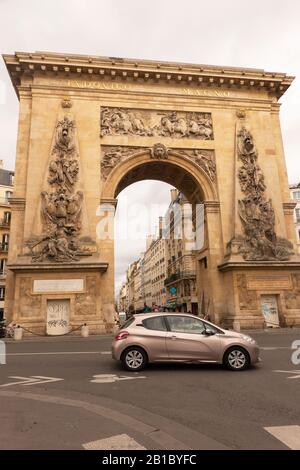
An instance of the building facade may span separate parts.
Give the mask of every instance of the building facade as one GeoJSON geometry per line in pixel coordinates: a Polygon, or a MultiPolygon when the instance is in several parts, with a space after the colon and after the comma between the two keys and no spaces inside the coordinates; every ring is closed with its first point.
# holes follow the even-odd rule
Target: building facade
{"type": "Polygon", "coordinates": [[[139,312],[143,310],[144,304],[144,263],[143,254],[136,262],[136,266],[134,271],[133,274],[133,291],[134,289],[133,298],[133,302],[134,310],[135,312],[139,312]]]}
{"type": "Polygon", "coordinates": [[[241,328],[261,328],[270,316],[275,324],[291,326],[300,324],[300,257],[297,251],[293,214],[294,210],[287,179],[279,116],[279,101],[294,79],[284,74],[255,69],[125,59],[37,52],[4,55],[4,60],[20,103],[14,189],[7,271],[5,306],[7,317],[40,334],[63,334],[87,322],[92,333],[110,331],[114,326],[114,240],[112,223],[118,194],[130,184],[147,179],[156,179],[174,185],[193,206],[204,203],[205,237],[203,246],[195,253],[197,289],[202,289],[211,319],[225,327],[239,321],[241,328]]]}
{"type": "Polygon", "coordinates": [[[14,171],[4,170],[2,160],[0,160],[0,320],[4,315],[4,309],[6,286],[6,268],[8,255],[10,232],[11,212],[10,199],[13,195],[13,185],[14,171]]]}
{"type": "Polygon", "coordinates": [[[118,308],[119,312],[124,312],[128,310],[128,287],[126,282],[121,286],[118,299],[118,308]]]}
{"type": "Polygon", "coordinates": [[[300,183],[294,185],[290,185],[291,195],[292,200],[294,201],[296,205],[294,211],[294,220],[296,233],[297,245],[298,253],[300,253],[300,183]]]}
{"type": "Polygon", "coordinates": [[[196,276],[196,262],[195,251],[191,250],[189,246],[189,241],[186,236],[185,223],[185,208],[188,202],[183,194],[175,189],[171,191],[171,203],[165,218],[165,228],[164,233],[166,241],[167,268],[166,277],[164,282],[168,295],[168,305],[175,310],[189,313],[198,314],[199,309],[197,293],[196,276]]]}
{"type": "Polygon", "coordinates": [[[157,236],[148,236],[146,244],[146,251],[136,262],[136,269],[132,272],[135,282],[135,312],[147,307],[153,310],[157,308],[187,312],[198,314],[199,308],[197,295],[196,276],[196,263],[195,252],[190,249],[184,233],[184,207],[188,202],[182,193],[172,188],[170,205],[164,217],[160,217],[158,223],[159,231],[157,236]]]}

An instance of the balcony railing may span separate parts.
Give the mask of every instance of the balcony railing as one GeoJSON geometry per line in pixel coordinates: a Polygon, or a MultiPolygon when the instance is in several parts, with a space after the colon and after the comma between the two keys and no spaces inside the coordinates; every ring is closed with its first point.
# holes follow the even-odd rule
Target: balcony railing
{"type": "Polygon", "coordinates": [[[4,243],[6,244],[0,243],[0,252],[8,252],[8,244],[4,243]]]}
{"type": "Polygon", "coordinates": [[[0,197],[0,205],[10,205],[10,198],[6,198],[0,197]]]}
{"type": "Polygon", "coordinates": [[[0,227],[2,227],[6,228],[10,227],[11,220],[10,219],[6,219],[2,218],[1,220],[0,218],[0,227]]]}
{"type": "Polygon", "coordinates": [[[176,273],[171,274],[168,278],[165,279],[164,284],[165,285],[169,285],[184,279],[191,279],[196,277],[196,272],[192,270],[188,270],[190,271],[184,271],[176,273]]]}

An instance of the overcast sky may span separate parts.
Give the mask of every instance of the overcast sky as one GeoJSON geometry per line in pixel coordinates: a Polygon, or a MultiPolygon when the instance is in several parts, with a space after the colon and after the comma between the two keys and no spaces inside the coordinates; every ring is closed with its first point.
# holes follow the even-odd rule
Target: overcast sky
{"type": "MultiPolygon", "coordinates": [[[[179,61],[195,63],[263,68],[269,71],[283,72],[300,77],[300,3],[296,0],[255,0],[247,1],[233,0],[209,2],[205,0],[56,0],[0,0],[0,47],[2,53],[12,53],[16,51],[34,51],[38,50],[133,58],[179,61]]],[[[300,181],[299,148],[299,135],[300,85],[298,77],[282,99],[281,120],[290,183],[300,181]]],[[[18,102],[9,80],[5,65],[0,63],[0,156],[8,169],[14,167],[18,112],[18,102]]],[[[140,202],[149,202],[152,196],[158,202],[167,204],[169,200],[169,187],[163,183],[147,182],[128,187],[119,197],[120,201],[126,195],[129,201],[138,198],[140,202]]],[[[133,243],[117,242],[117,259],[116,270],[119,283],[129,261],[133,260],[144,247],[144,241],[133,243]]]]}

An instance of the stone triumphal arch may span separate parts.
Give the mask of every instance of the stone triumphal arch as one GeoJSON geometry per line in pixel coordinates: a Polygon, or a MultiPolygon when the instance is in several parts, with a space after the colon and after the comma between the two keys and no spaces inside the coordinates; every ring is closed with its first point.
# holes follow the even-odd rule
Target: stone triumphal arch
{"type": "Polygon", "coordinates": [[[290,200],[279,119],[279,99],[290,85],[293,79],[281,73],[270,73],[262,70],[216,67],[185,64],[57,54],[37,52],[3,56],[20,104],[14,195],[11,201],[13,211],[7,276],[6,317],[38,333],[59,334],[87,322],[93,332],[111,331],[114,311],[114,242],[110,238],[98,239],[97,232],[99,203],[103,211],[114,211],[119,193],[130,184],[146,179],[157,179],[175,185],[192,204],[203,203],[205,210],[205,244],[196,252],[198,297],[210,298],[210,317],[223,326],[262,327],[267,316],[276,313],[281,326],[300,324],[300,258],[295,252],[295,236],[293,222],[293,204],[290,200]]]}

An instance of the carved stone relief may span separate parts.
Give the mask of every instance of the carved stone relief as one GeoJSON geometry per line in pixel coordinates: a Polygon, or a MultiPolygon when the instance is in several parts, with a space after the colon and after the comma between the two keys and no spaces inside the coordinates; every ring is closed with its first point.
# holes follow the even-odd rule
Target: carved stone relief
{"type": "Polygon", "coordinates": [[[30,249],[33,261],[53,261],[58,262],[77,261],[81,256],[85,256],[89,254],[88,250],[82,248],[78,237],[82,228],[81,217],[83,201],[84,197],[82,191],[76,191],[75,188],[79,175],[78,147],[75,136],[75,122],[66,116],[61,120],[59,120],[56,126],[50,161],[48,169],[48,181],[51,191],[43,191],[41,194],[41,217],[43,232],[41,236],[35,236],[28,240],[26,244],[30,249]]]}
{"type": "Polygon", "coordinates": [[[206,173],[210,180],[214,182],[216,179],[216,166],[215,162],[214,151],[210,150],[201,150],[197,149],[189,150],[191,149],[186,149],[178,152],[183,155],[190,158],[206,173]]]}
{"type": "Polygon", "coordinates": [[[227,247],[228,253],[242,253],[244,260],[288,260],[293,252],[293,246],[288,240],[278,237],[275,232],[275,215],[271,199],[267,200],[265,194],[266,186],[263,174],[260,167],[257,162],[258,156],[251,133],[247,130],[245,126],[242,126],[237,133],[237,156],[241,164],[237,174],[241,190],[244,194],[244,197],[238,201],[238,212],[242,224],[243,234],[236,237],[230,241],[227,247]]]}
{"type": "Polygon", "coordinates": [[[156,143],[151,148],[135,147],[107,146],[102,146],[101,173],[103,180],[106,180],[111,171],[122,161],[130,157],[139,155],[145,153],[149,154],[150,158],[160,160],[164,160],[168,159],[169,155],[173,155],[181,157],[185,157],[191,160],[203,170],[213,183],[216,179],[216,167],[213,150],[189,149],[171,149],[160,143],[156,143]]]}
{"type": "Polygon", "coordinates": [[[169,150],[166,146],[160,143],[158,143],[153,145],[152,149],[150,149],[150,154],[151,158],[156,159],[167,159],[169,150]]]}
{"type": "Polygon", "coordinates": [[[32,282],[31,278],[25,277],[20,279],[20,285],[19,296],[20,300],[19,309],[19,315],[22,317],[29,317],[40,316],[41,309],[42,295],[32,295],[31,288],[32,282]]]}
{"type": "Polygon", "coordinates": [[[114,167],[124,159],[133,155],[136,155],[142,151],[142,147],[132,147],[110,146],[103,146],[103,150],[101,162],[101,171],[102,179],[106,180],[109,174],[114,167]]]}
{"type": "Polygon", "coordinates": [[[247,289],[247,279],[245,274],[236,275],[238,293],[239,297],[239,302],[240,310],[257,310],[258,308],[258,304],[256,291],[251,291],[247,289]]]}
{"type": "Polygon", "coordinates": [[[298,274],[292,274],[292,279],[293,289],[290,291],[286,291],[284,294],[285,300],[285,304],[287,309],[300,309],[300,275],[298,274]]]}
{"type": "Polygon", "coordinates": [[[106,107],[101,109],[101,137],[108,135],[122,135],[157,136],[179,138],[187,138],[207,140],[213,140],[213,127],[211,113],[195,112],[161,111],[129,109],[125,108],[112,108],[106,107]]]}
{"type": "Polygon", "coordinates": [[[75,315],[96,315],[96,306],[97,284],[97,278],[94,276],[86,276],[86,293],[82,294],[75,294],[75,315]]]}

